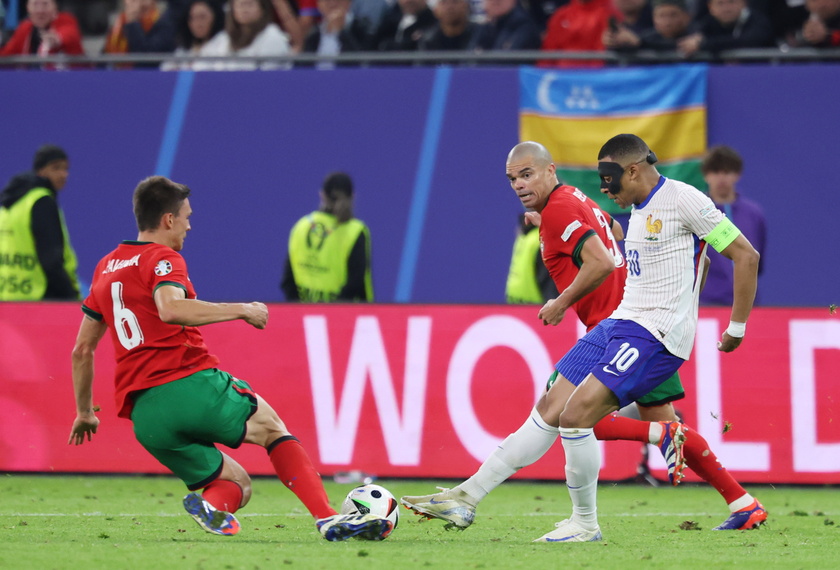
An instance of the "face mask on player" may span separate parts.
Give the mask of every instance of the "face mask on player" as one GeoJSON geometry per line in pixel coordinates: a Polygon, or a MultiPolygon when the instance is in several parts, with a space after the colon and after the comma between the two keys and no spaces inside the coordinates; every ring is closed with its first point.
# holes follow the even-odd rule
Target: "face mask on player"
{"type": "MultiPolygon", "coordinates": [[[[632,164],[626,167],[621,167],[621,165],[615,162],[609,162],[603,161],[598,163],[598,172],[601,179],[601,188],[606,188],[610,194],[617,195],[621,190],[621,179],[624,173],[632,164]],[[606,182],[605,177],[610,177],[610,182],[606,182]]],[[[658,159],[653,151],[650,149],[648,155],[644,159],[633,164],[637,164],[641,162],[646,162],[650,164],[656,163],[658,159]]]]}

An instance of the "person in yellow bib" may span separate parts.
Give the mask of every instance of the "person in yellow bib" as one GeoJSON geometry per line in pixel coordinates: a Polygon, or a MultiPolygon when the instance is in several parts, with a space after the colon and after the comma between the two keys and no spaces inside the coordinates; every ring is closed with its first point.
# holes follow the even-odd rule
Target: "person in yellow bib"
{"type": "Polygon", "coordinates": [[[71,245],[63,213],[58,203],[58,194],[65,186],[69,173],[69,161],[67,153],[60,147],[53,145],[42,145],[34,155],[32,171],[19,174],[12,178],[0,194],[0,301],[80,300],[80,289],[77,274],[77,258],[71,245]]]}
{"type": "Polygon", "coordinates": [[[543,304],[550,299],[556,298],[559,294],[555,285],[542,259],[538,227],[530,222],[524,213],[520,213],[517,234],[514,244],[505,290],[506,302],[510,304],[543,304]]]}
{"type": "Polygon", "coordinates": [[[288,301],[311,302],[370,302],[374,301],[371,271],[371,247],[369,229],[364,223],[353,216],[353,184],[351,178],[344,172],[333,172],[326,177],[319,193],[321,202],[319,209],[301,218],[291,229],[288,244],[288,254],[280,286],[288,301]]]}

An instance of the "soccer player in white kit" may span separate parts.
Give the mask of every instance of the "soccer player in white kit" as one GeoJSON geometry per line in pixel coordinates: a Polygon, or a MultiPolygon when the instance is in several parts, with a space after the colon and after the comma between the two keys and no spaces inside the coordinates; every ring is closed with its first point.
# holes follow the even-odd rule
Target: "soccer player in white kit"
{"type": "Polygon", "coordinates": [[[575,542],[601,540],[596,511],[596,488],[601,462],[600,451],[592,428],[601,418],[643,396],[672,375],[689,356],[693,345],[698,315],[698,298],[706,249],[709,245],[734,262],[734,298],[729,325],[717,346],[721,352],[731,352],[741,344],[755,295],[759,254],[734,225],[714,205],[708,197],[691,185],[662,177],[655,168],[656,156],[642,139],[632,134],[622,134],[609,139],[600,150],[598,169],[603,191],[622,208],[633,207],[625,243],[628,274],[622,301],[614,313],[585,335],[561,360],[557,369],[563,371],[564,365],[585,363],[590,372],[569,398],[560,417],[560,434],[566,457],[567,486],[573,503],[573,515],[536,541],[547,542],[575,542]]]}

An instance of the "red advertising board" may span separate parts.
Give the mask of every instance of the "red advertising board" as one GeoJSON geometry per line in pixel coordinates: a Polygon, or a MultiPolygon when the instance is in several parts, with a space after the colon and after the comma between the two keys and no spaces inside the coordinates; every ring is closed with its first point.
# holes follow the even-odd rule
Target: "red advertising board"
{"type": "MultiPolygon", "coordinates": [[[[269,326],[262,332],[236,321],[202,328],[209,347],[222,359],[222,368],[248,381],[276,409],[294,435],[302,441],[322,475],[357,469],[377,476],[459,478],[471,475],[496,445],[525,420],[555,363],[582,332],[572,314],[558,327],[544,327],[536,317],[537,307],[472,305],[272,305],[269,326]]],[[[840,319],[825,309],[755,309],[744,345],[731,355],[717,352],[716,342],[729,319],[728,310],[702,309],[693,356],[680,371],[688,396],[677,405],[686,422],[704,435],[724,465],[745,483],[840,483],[840,386],[840,319]]],[[[81,317],[78,304],[0,304],[0,471],[160,473],[165,470],[135,442],[130,422],[116,417],[113,396],[113,352],[107,337],[97,352],[94,394],[102,422],[93,442],[77,447],[66,444],[75,411],[70,372],[70,354],[81,317]]],[[[606,481],[634,477],[642,446],[635,442],[605,442],[601,477],[606,481]]],[[[541,461],[520,471],[519,478],[563,479],[563,448],[558,443],[541,461]]],[[[264,451],[251,445],[229,452],[253,474],[272,474],[264,451]]],[[[657,453],[652,453],[651,468],[664,479],[664,465],[657,453]]]]}

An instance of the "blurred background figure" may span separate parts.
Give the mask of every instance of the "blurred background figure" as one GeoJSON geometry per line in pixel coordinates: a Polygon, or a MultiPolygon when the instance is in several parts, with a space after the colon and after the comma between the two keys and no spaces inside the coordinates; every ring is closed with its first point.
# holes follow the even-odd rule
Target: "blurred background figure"
{"type": "Polygon", "coordinates": [[[619,51],[629,51],[638,49],[659,51],[676,52],[679,40],[689,35],[692,31],[692,18],[685,0],[653,0],[653,27],[638,33],[625,24],[620,24],[614,29],[609,29],[604,33],[603,42],[608,49],[619,51]]]}
{"type": "MultiPolygon", "coordinates": [[[[316,53],[322,56],[335,56],[341,53],[347,53],[363,51],[371,49],[372,39],[368,31],[370,27],[368,21],[353,16],[351,0],[318,0],[318,8],[321,15],[321,22],[310,29],[304,43],[303,51],[309,53],[316,53]]],[[[333,67],[331,63],[319,67],[333,67]]]]}
{"type": "Polygon", "coordinates": [[[771,47],[775,46],[773,27],[768,16],[761,12],[749,9],[746,0],[708,0],[708,14],[697,20],[694,32],[678,41],[678,51],[685,56],[690,56],[699,51],[717,52],[736,49],[771,47]]]}
{"type": "Polygon", "coordinates": [[[25,55],[33,55],[46,56],[58,54],[75,55],[84,55],[81,39],[81,32],[76,18],[68,12],[59,12],[57,0],[28,0],[27,5],[28,17],[20,23],[5,45],[0,50],[0,56],[25,55]]]}
{"type": "Polygon", "coordinates": [[[477,27],[470,19],[470,5],[469,0],[437,0],[433,10],[437,20],[437,24],[428,30],[420,41],[418,49],[422,51],[463,51],[470,48],[477,27]]]}
{"type": "Polygon", "coordinates": [[[518,218],[517,233],[513,249],[505,290],[506,302],[512,304],[542,304],[549,300],[558,297],[559,293],[542,259],[540,244],[539,228],[529,222],[524,212],[518,218]]]}
{"type": "MultiPolygon", "coordinates": [[[[615,29],[621,16],[612,4],[612,0],[571,0],[569,3],[557,9],[548,22],[546,33],[542,46],[543,51],[606,51],[603,41],[604,33],[610,28],[615,29]]],[[[542,63],[548,66],[571,67],[585,66],[590,67],[602,66],[603,62],[599,60],[579,60],[547,60],[542,63]]]]}
{"type": "Polygon", "coordinates": [[[518,0],[483,0],[483,7],[486,20],[477,30],[473,47],[478,51],[488,51],[539,50],[541,45],[541,38],[540,29],[525,9],[519,4],[518,0]]]}
{"type": "MultiPolygon", "coordinates": [[[[757,203],[742,196],[736,189],[743,170],[743,159],[735,149],[724,145],[717,145],[708,150],[701,164],[701,169],[708,188],[709,195],[719,210],[737,226],[760,255],[758,274],[760,278],[766,263],[765,257],[767,233],[765,216],[762,209],[757,203]]],[[[708,251],[708,257],[711,263],[705,285],[700,294],[700,303],[706,305],[731,305],[733,297],[733,262],[715,251],[708,251]]],[[[759,284],[754,305],[758,305],[761,289],[759,284]]]]}
{"type": "Polygon", "coordinates": [[[69,173],[69,158],[63,148],[53,145],[42,145],[34,155],[32,170],[14,176],[0,193],[0,301],[80,300],[80,288],[77,275],[77,259],[69,239],[69,235],[58,200],[58,193],[65,187],[69,173]]]}
{"type": "MultiPolygon", "coordinates": [[[[176,41],[177,47],[173,55],[180,56],[196,56],[200,55],[202,48],[217,34],[224,28],[225,14],[220,0],[191,0],[185,12],[181,14],[177,26],[176,41]]],[[[187,69],[194,67],[191,62],[164,62],[161,66],[162,70],[187,69]]]]}
{"type": "Polygon", "coordinates": [[[816,47],[835,47],[840,46],[840,0],[804,0],[809,16],[796,35],[796,45],[816,47]]]}
{"type": "Polygon", "coordinates": [[[379,27],[374,35],[373,46],[380,51],[416,51],[420,40],[426,32],[436,25],[437,20],[426,0],[397,0],[384,15],[379,27]]]}
{"type": "MultiPolygon", "coordinates": [[[[288,37],[273,20],[273,8],[270,0],[231,0],[226,18],[225,29],[209,41],[201,50],[201,55],[216,57],[220,56],[281,57],[288,55],[292,52],[288,37]]],[[[277,62],[268,62],[258,63],[251,61],[237,61],[234,57],[225,61],[201,62],[199,69],[230,70],[271,69],[285,66],[277,62]]]]}
{"type": "Polygon", "coordinates": [[[362,221],[355,218],[353,212],[353,184],[350,176],[342,172],[333,172],[326,177],[319,192],[320,200],[319,209],[303,217],[292,228],[288,243],[288,253],[280,286],[288,301],[315,302],[374,302],[371,272],[371,250],[369,229],[362,221]]]}
{"type": "Polygon", "coordinates": [[[175,48],[175,25],[170,14],[160,11],[156,0],[123,0],[123,7],[109,31],[103,49],[103,53],[108,54],[143,53],[172,53],[175,48]]]}

